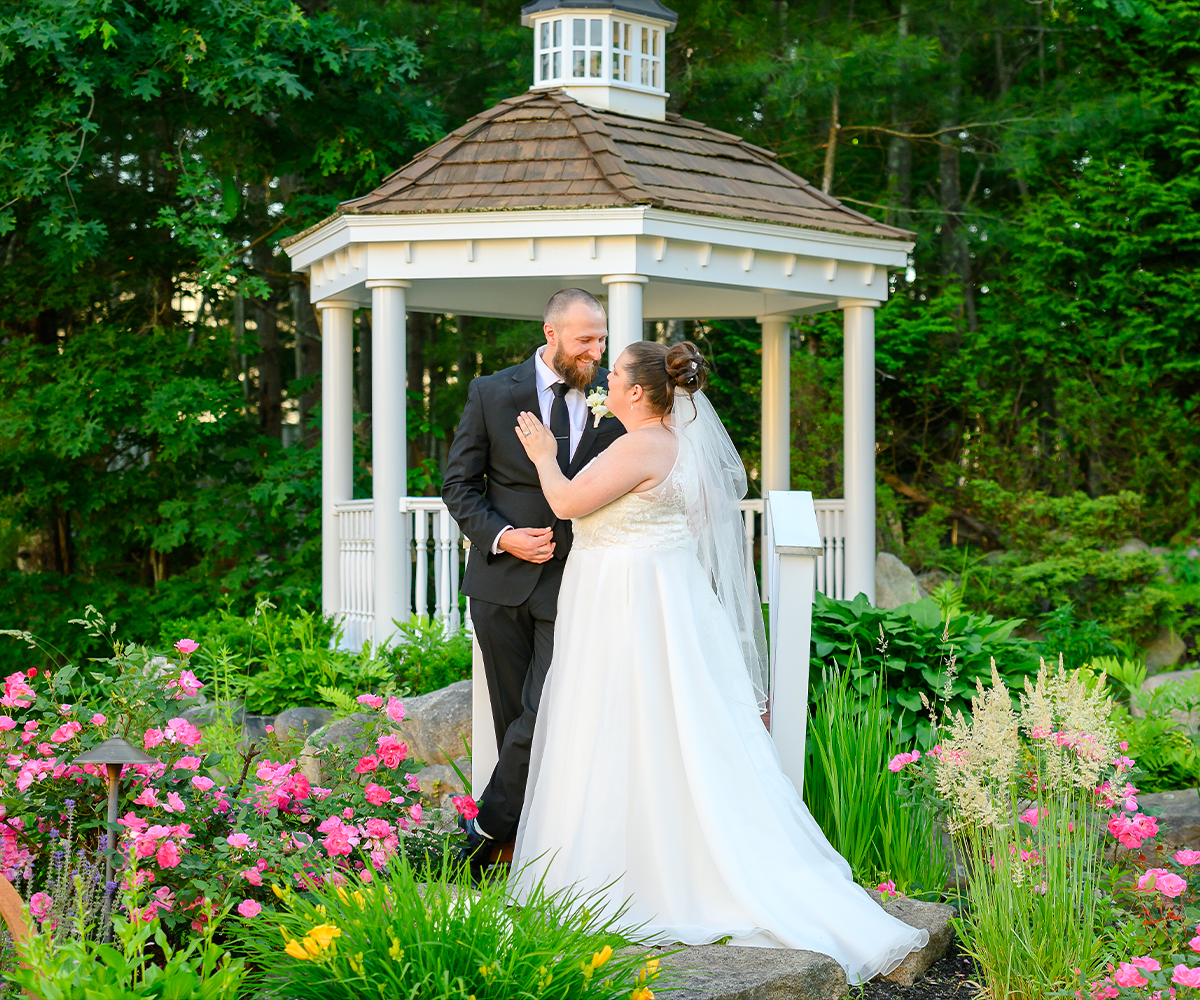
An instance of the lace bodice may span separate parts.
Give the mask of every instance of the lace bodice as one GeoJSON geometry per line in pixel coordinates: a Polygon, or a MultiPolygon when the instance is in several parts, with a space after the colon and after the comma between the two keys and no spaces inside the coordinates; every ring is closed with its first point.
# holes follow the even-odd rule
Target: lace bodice
{"type": "Polygon", "coordinates": [[[584,549],[609,548],[686,548],[694,546],[694,536],[688,522],[687,510],[695,498],[697,483],[691,465],[680,456],[665,480],[657,486],[642,493],[628,493],[589,514],[573,519],[573,547],[584,549]]]}

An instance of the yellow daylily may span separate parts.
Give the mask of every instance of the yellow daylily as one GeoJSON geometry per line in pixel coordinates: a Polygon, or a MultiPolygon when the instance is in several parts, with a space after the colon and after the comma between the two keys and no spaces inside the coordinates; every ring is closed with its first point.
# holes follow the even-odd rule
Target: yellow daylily
{"type": "Polygon", "coordinates": [[[291,939],[286,941],[285,952],[291,957],[302,960],[307,960],[309,956],[301,942],[295,939],[291,939]]]}
{"type": "Polygon", "coordinates": [[[600,968],[611,958],[613,951],[612,946],[605,945],[601,950],[593,955],[591,962],[593,970],[600,968]]]}
{"type": "Polygon", "coordinates": [[[334,939],[341,936],[342,932],[337,926],[329,924],[320,924],[315,926],[308,932],[308,936],[316,941],[322,950],[328,948],[334,939]]]}

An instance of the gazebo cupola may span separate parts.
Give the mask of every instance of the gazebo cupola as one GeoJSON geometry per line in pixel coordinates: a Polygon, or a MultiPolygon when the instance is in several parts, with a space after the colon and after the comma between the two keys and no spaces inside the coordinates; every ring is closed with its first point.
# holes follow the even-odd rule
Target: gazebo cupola
{"type": "Polygon", "coordinates": [[[665,120],[667,92],[665,88],[665,34],[675,28],[677,15],[656,0],[534,0],[522,7],[522,24],[534,30],[534,89],[562,88],[571,97],[588,106],[659,120],[665,120]]]}

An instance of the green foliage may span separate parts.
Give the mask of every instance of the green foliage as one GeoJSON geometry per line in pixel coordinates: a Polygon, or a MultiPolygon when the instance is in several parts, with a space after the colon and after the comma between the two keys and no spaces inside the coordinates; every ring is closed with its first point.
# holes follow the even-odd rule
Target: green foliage
{"type": "Polygon", "coordinates": [[[254,925],[247,935],[246,949],[266,996],[285,996],[299,1000],[355,1000],[367,993],[412,999],[435,996],[451,1000],[508,1000],[513,997],[582,998],[609,1000],[629,996],[638,984],[658,975],[646,976],[647,951],[638,947],[616,952],[629,941],[615,929],[619,918],[597,894],[548,893],[539,883],[515,909],[504,881],[487,881],[473,889],[465,872],[454,873],[447,861],[439,867],[412,866],[400,856],[368,881],[353,876],[337,887],[321,887],[302,894],[284,891],[285,910],[266,926],[254,925]]]}
{"type": "Polygon", "coordinates": [[[950,863],[933,810],[906,787],[898,789],[885,765],[908,745],[887,711],[883,686],[878,675],[859,678],[870,682],[867,697],[860,697],[861,685],[853,682],[851,670],[822,671],[821,696],[812,708],[807,739],[804,790],[805,803],[835,849],[847,860],[858,883],[870,886],[882,880],[893,880],[898,890],[910,895],[928,894],[939,899],[950,873],[950,863]]]}
{"type": "Polygon", "coordinates": [[[80,932],[67,940],[55,940],[51,935],[35,931],[27,942],[16,947],[27,967],[6,971],[6,979],[39,1000],[206,1000],[236,1000],[247,975],[243,958],[235,958],[212,940],[224,913],[219,915],[199,934],[193,934],[187,946],[173,948],[156,917],[148,921],[132,920],[117,915],[114,920],[115,942],[106,945],[80,932]]]}
{"type": "MultiPolygon", "coordinates": [[[[888,712],[905,744],[915,739],[922,748],[929,745],[932,734],[922,694],[931,702],[942,695],[949,681],[949,695],[943,699],[950,711],[969,710],[969,700],[979,680],[990,684],[992,659],[1008,685],[1019,688],[1024,677],[1037,673],[1038,659],[1030,642],[1011,636],[1021,620],[998,620],[989,615],[960,612],[945,619],[935,600],[928,598],[890,610],[872,607],[861,594],[852,602],[834,600],[817,593],[812,626],[812,671],[827,668],[848,672],[860,700],[869,698],[876,678],[882,678],[888,712]]],[[[819,705],[824,695],[825,679],[810,686],[810,705],[819,705]]]]}
{"type": "Polygon", "coordinates": [[[415,695],[427,693],[471,676],[472,662],[472,644],[470,635],[464,628],[448,634],[440,623],[425,616],[414,616],[406,623],[399,623],[399,633],[394,642],[379,654],[389,663],[400,686],[415,695]]]}
{"type": "MultiPolygon", "coordinates": [[[[1200,718],[1200,677],[1193,676],[1184,681],[1172,680],[1168,679],[1148,692],[1118,681],[1118,685],[1125,688],[1129,707],[1117,706],[1114,715],[1123,739],[1128,742],[1128,753],[1137,763],[1136,786],[1143,792],[1159,792],[1200,786],[1200,742],[1187,726],[1188,719],[1200,718]]],[[[1102,661],[1093,666],[1102,667],[1102,661]]]]}

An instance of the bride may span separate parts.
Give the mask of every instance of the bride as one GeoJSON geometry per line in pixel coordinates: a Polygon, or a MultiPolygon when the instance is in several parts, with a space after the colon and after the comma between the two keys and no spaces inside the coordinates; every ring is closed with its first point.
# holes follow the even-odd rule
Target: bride
{"type": "Polygon", "coordinates": [[[760,714],[765,705],[766,661],[761,609],[747,581],[744,541],[737,504],[745,492],[744,466],[704,393],[704,362],[694,345],[635,342],[622,353],[608,377],[607,407],[628,431],[571,481],[558,469],[556,440],[533,413],[522,412],[517,430],[556,517],[573,519],[574,540],[560,590],[553,656],[534,733],[527,792],[516,843],[512,877],[518,898],[544,877],[546,889],[607,890],[614,909],[628,898],[627,926],[658,943],[707,944],[730,936],[732,944],[814,950],[837,959],[852,984],[889,971],[928,940],[928,934],[892,918],[853,881],[849,867],[825,838],[785,774],[760,714]]]}

